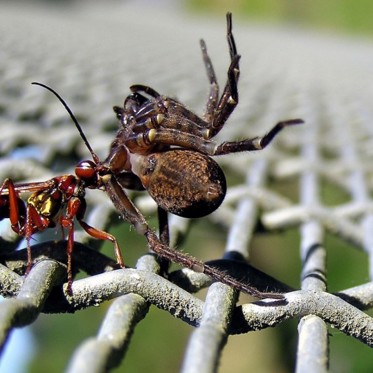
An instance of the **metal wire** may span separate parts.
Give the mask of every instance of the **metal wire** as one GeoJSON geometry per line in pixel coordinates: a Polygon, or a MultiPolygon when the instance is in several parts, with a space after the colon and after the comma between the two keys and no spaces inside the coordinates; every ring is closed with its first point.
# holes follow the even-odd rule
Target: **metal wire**
{"type": "MultiPolygon", "coordinates": [[[[246,25],[234,20],[234,31],[239,52],[242,56],[239,106],[218,138],[231,139],[261,135],[279,120],[300,117],[307,121],[303,128],[286,129],[264,152],[222,157],[219,161],[225,169],[238,175],[240,182],[229,186],[225,203],[206,220],[227,230],[225,257],[238,253],[250,261],[258,222],[269,230],[298,228],[300,237],[301,289],[287,293],[285,301],[263,300],[237,306],[238,293],[220,282],[212,284],[207,276],[183,269],[172,272],[167,280],[159,275],[159,266],[153,255],[142,256],[134,269],[115,270],[113,262],[86,247],[94,244],[84,232],[77,231],[76,240],[82,243],[73,260],[92,276],[73,282],[73,294],[67,298],[52,286],[63,281],[66,269],[56,261],[63,259],[61,244],[46,243],[33,248],[33,255],[39,262],[25,278],[15,273],[24,270],[25,251],[11,252],[17,246],[23,247],[7,223],[1,226],[2,247],[1,294],[9,298],[0,304],[0,339],[4,347],[11,329],[32,323],[41,312],[72,312],[114,299],[105,315],[97,335],[83,341],[72,355],[67,372],[105,372],[121,364],[136,327],[147,314],[152,304],[196,328],[191,334],[181,366],[181,372],[214,372],[218,370],[223,350],[231,335],[277,326],[287,320],[300,318],[295,372],[326,372],[330,367],[328,324],[371,347],[373,343],[373,320],[365,311],[373,306],[373,281],[333,293],[328,292],[327,260],[328,246],[326,235],[330,233],[366,253],[370,276],[373,272],[371,143],[373,114],[371,108],[373,91],[369,83],[373,74],[373,48],[370,42],[330,36],[324,37],[302,30],[272,29],[246,25]],[[347,196],[346,201],[330,206],[323,199],[323,180],[347,196]],[[291,178],[296,179],[300,186],[284,196],[276,186],[291,178]],[[191,293],[210,285],[203,301],[191,293]]],[[[52,9],[3,7],[0,17],[0,122],[1,180],[10,177],[16,180],[45,180],[59,173],[72,172],[73,163],[65,164],[59,160],[72,154],[77,158],[89,157],[75,128],[68,123],[68,117],[52,96],[28,83],[38,80],[52,86],[65,98],[81,122],[93,149],[104,159],[117,125],[110,107],[121,102],[133,83],[149,84],[162,93],[176,97],[198,112],[202,112],[208,88],[198,46],[198,39],[204,37],[223,86],[228,62],[228,53],[219,53],[226,50],[224,17],[218,22],[184,18],[175,11],[159,13],[152,9],[142,9],[140,23],[138,9],[126,5],[101,8],[97,4],[56,13],[52,9]],[[14,152],[20,145],[27,145],[33,160],[14,152]]],[[[99,191],[86,195],[90,208],[86,221],[99,229],[106,229],[115,214],[114,208],[104,193],[99,191]]],[[[193,227],[188,220],[172,216],[170,220],[172,247],[184,236],[193,235],[193,227]]],[[[146,215],[155,211],[155,203],[147,196],[136,198],[136,204],[146,215]]]]}

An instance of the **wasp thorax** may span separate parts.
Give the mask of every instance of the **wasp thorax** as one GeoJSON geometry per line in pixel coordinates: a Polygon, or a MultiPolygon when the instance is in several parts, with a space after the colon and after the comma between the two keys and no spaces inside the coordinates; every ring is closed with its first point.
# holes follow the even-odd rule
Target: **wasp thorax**
{"type": "Polygon", "coordinates": [[[184,217],[192,218],[205,216],[216,210],[222,202],[226,193],[226,182],[224,174],[219,165],[211,158],[198,152],[186,150],[169,150],[169,151],[158,153],[154,153],[144,157],[141,165],[138,169],[139,173],[138,175],[147,191],[160,207],[174,214],[184,217]]]}
{"type": "Polygon", "coordinates": [[[33,193],[28,199],[27,203],[35,208],[36,212],[43,217],[49,217],[53,218],[59,211],[61,207],[63,197],[61,192],[55,188],[51,190],[43,191],[33,193]]]}

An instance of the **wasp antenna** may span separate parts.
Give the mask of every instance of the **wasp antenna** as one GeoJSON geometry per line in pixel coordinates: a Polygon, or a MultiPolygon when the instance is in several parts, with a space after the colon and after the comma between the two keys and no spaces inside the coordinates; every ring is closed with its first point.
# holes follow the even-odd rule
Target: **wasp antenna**
{"type": "Polygon", "coordinates": [[[48,90],[54,94],[59,100],[65,108],[69,114],[71,118],[79,132],[80,135],[91,154],[93,159],[95,163],[99,163],[99,159],[97,155],[93,150],[88,141],[78,121],[72,111],[69,107],[65,101],[55,90],[48,86],[42,83],[36,82],[32,82],[31,84],[40,86],[48,90]]]}

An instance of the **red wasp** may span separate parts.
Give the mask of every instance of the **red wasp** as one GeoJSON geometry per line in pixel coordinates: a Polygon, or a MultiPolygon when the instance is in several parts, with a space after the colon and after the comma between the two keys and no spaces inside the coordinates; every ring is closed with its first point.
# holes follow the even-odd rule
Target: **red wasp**
{"type": "Polygon", "coordinates": [[[52,91],[58,97],[68,110],[96,162],[88,160],[79,162],[75,168],[75,175],[69,174],[58,176],[46,181],[15,184],[10,178],[4,181],[0,189],[0,219],[9,218],[13,230],[19,235],[26,238],[28,259],[26,273],[30,270],[32,262],[31,246],[30,242],[33,234],[60,224],[63,230],[67,228],[67,262],[68,286],[71,290],[72,278],[72,262],[71,258],[74,244],[74,220],[76,219],[80,225],[90,236],[99,239],[111,241],[114,245],[117,262],[120,267],[124,267],[124,262],[119,245],[115,237],[108,233],[91,226],[84,221],[86,206],[85,194],[86,188],[99,189],[102,185],[98,176],[97,166],[99,163],[97,155],[93,152],[85,137],[78,123],[67,106],[59,95],[50,88],[40,83],[32,83],[40,85],[52,91]],[[25,201],[20,197],[26,193],[32,193],[25,201]]]}
{"type": "Polygon", "coordinates": [[[150,249],[162,257],[208,275],[219,281],[257,297],[282,297],[271,293],[265,293],[226,274],[213,267],[185,254],[170,248],[168,244],[167,212],[186,217],[202,217],[216,210],[225,198],[226,182],[222,169],[211,157],[237,152],[260,150],[266,147],[284,127],[304,123],[300,118],[279,122],[266,135],[238,141],[228,141],[218,144],[213,139],[222,128],[238,103],[239,57],[232,32],[232,15],[227,13],[227,37],[231,61],[228,70],[228,78],[221,97],[219,93],[219,87],[205,43],[201,41],[202,54],[210,85],[209,97],[203,117],[198,116],[174,99],[161,95],[150,87],[139,85],[130,86],[132,93],[125,99],[123,107],[113,107],[121,124],[107,158],[101,162],[92,149],[74,116],[61,97],[49,87],[37,83],[53,92],[66,108],[92,156],[92,160],[78,163],[74,175],[64,175],[45,182],[14,185],[9,179],[5,181],[0,191],[0,218],[10,218],[13,229],[28,240],[29,267],[31,263],[31,252],[30,241],[32,234],[57,224],[68,229],[68,274],[70,289],[72,284],[71,257],[74,241],[74,218],[78,221],[85,231],[93,237],[113,241],[118,264],[123,267],[123,259],[116,239],[108,233],[95,229],[83,221],[86,205],[84,196],[87,188],[104,190],[124,219],[132,224],[138,232],[146,237],[150,249]],[[159,238],[150,227],[142,214],[128,197],[123,188],[146,190],[158,205],[160,232],[159,238]],[[20,193],[33,192],[25,204],[21,199],[20,193]]]}

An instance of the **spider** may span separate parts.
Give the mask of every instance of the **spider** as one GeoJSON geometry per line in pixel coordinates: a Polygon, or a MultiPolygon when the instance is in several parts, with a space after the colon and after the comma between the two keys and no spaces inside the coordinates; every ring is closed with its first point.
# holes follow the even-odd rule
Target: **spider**
{"type": "MultiPolygon", "coordinates": [[[[129,89],[133,92],[126,98],[122,107],[115,106],[114,110],[121,125],[115,139],[112,143],[108,158],[101,164],[111,171],[103,179],[106,191],[123,218],[131,223],[138,232],[145,235],[151,249],[161,256],[206,273],[218,280],[228,282],[224,273],[214,273],[214,269],[175,250],[169,248],[167,212],[188,218],[202,217],[211,213],[219,207],[226,195],[226,181],[222,168],[210,157],[237,152],[260,150],[266,147],[284,127],[303,123],[302,119],[293,119],[279,122],[264,136],[238,141],[228,141],[218,144],[212,140],[220,131],[238,103],[238,94],[237,85],[240,73],[239,64],[240,59],[232,32],[232,13],[226,13],[227,36],[230,58],[227,82],[221,95],[219,95],[219,87],[213,67],[205,42],[201,39],[200,44],[204,63],[210,84],[210,93],[202,119],[175,99],[160,94],[152,88],[144,85],[132,85],[129,89]],[[146,190],[158,205],[160,232],[160,240],[155,236],[142,215],[128,198],[122,188],[146,190]]],[[[250,287],[243,290],[261,298],[266,295],[250,287]]],[[[238,288],[243,285],[234,284],[238,288]]]]}
{"type": "Polygon", "coordinates": [[[230,141],[217,144],[212,139],[221,130],[238,103],[238,94],[237,85],[240,73],[239,66],[240,55],[238,55],[232,31],[232,14],[227,13],[227,36],[231,61],[228,71],[228,79],[222,94],[219,98],[219,88],[213,67],[204,40],[200,42],[204,62],[210,84],[210,91],[205,112],[202,119],[176,100],[160,94],[150,87],[142,85],[134,85],[129,88],[133,92],[125,99],[123,107],[113,107],[122,126],[111,146],[110,154],[105,163],[113,170],[118,157],[118,152],[123,153],[124,160],[120,166],[120,172],[115,172],[117,179],[122,179],[121,184],[128,188],[132,188],[131,180],[144,188],[162,209],[180,216],[190,218],[202,217],[211,213],[219,207],[226,195],[226,182],[224,174],[220,167],[211,157],[237,152],[259,150],[264,149],[284,127],[304,123],[300,118],[279,122],[265,136],[239,141],[230,141]],[[124,175],[123,171],[131,174],[124,175]]]}

